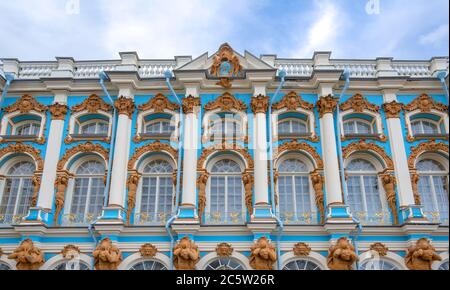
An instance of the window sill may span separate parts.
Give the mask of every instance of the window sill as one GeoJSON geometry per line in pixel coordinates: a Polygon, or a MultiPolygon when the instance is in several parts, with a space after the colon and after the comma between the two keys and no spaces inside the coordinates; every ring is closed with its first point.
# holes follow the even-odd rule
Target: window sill
{"type": "Polygon", "coordinates": [[[447,134],[418,134],[413,136],[409,135],[407,137],[407,141],[410,142],[414,142],[418,140],[444,140],[448,141],[449,139],[449,135],[447,134]]]}
{"type": "Polygon", "coordinates": [[[111,142],[111,138],[107,135],[94,135],[76,134],[72,134],[67,136],[64,141],[66,145],[67,144],[70,144],[75,142],[84,141],[98,141],[102,142],[109,143],[111,142]]]}
{"type": "Polygon", "coordinates": [[[173,134],[155,134],[143,133],[141,134],[137,134],[133,139],[134,142],[137,143],[144,141],[151,140],[168,140],[176,142],[178,139],[178,137],[177,136],[173,137],[173,134]]]}
{"type": "Polygon", "coordinates": [[[232,141],[236,142],[238,141],[246,143],[248,143],[248,136],[226,136],[214,138],[214,136],[210,135],[208,135],[203,137],[202,141],[204,144],[210,142],[221,142],[232,141]]]}
{"type": "Polygon", "coordinates": [[[44,137],[40,137],[32,135],[26,135],[22,136],[16,135],[8,135],[4,136],[0,136],[0,143],[17,142],[31,142],[43,145],[46,141],[46,138],[44,137]]]}
{"type": "Polygon", "coordinates": [[[319,142],[319,137],[310,133],[305,133],[307,134],[280,134],[274,138],[275,140],[273,141],[286,140],[299,140],[297,139],[303,140],[307,140],[313,142],[319,142]]]}
{"type": "Polygon", "coordinates": [[[363,140],[367,139],[372,140],[376,140],[381,142],[385,142],[387,141],[387,137],[385,135],[373,134],[350,134],[352,135],[348,135],[342,136],[341,140],[344,141],[353,140],[357,140],[361,139],[363,140]]]}

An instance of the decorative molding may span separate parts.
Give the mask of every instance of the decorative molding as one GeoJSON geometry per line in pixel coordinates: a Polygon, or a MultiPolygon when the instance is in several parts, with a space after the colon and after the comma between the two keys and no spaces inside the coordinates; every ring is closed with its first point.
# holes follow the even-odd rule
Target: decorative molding
{"type": "Polygon", "coordinates": [[[80,255],[81,251],[80,251],[79,247],[78,247],[74,245],[66,245],[62,251],[61,252],[62,257],[65,259],[71,260],[80,255]]]}
{"type": "Polygon", "coordinates": [[[44,161],[41,156],[41,151],[37,149],[32,146],[23,144],[24,143],[18,143],[14,144],[11,144],[6,147],[0,149],[0,158],[6,155],[6,154],[17,153],[21,153],[30,155],[34,160],[38,169],[35,171],[43,171],[44,165],[44,161]]]}
{"type": "Polygon", "coordinates": [[[413,245],[408,249],[407,254],[405,258],[405,263],[407,267],[411,270],[432,270],[432,263],[435,261],[441,261],[442,259],[437,253],[435,249],[427,238],[422,238],[417,241],[415,245],[413,245]]]}
{"type": "Polygon", "coordinates": [[[135,152],[129,161],[128,165],[128,169],[130,170],[134,170],[137,164],[136,164],[141,157],[146,154],[151,152],[153,153],[158,152],[162,152],[166,153],[171,156],[174,160],[177,160],[178,152],[177,150],[176,150],[168,144],[157,141],[157,142],[152,143],[136,149],[135,152]]]}
{"type": "Polygon", "coordinates": [[[43,113],[47,111],[48,107],[40,103],[33,97],[29,95],[24,95],[18,100],[13,104],[3,109],[7,113],[11,113],[19,111],[21,114],[25,114],[31,112],[29,111],[34,111],[39,113],[43,113]]]}
{"type": "Polygon", "coordinates": [[[388,119],[396,118],[400,118],[400,114],[404,105],[401,103],[396,102],[398,101],[391,101],[393,102],[383,104],[383,109],[385,112],[387,120],[388,119]]]}
{"type": "Polygon", "coordinates": [[[94,144],[90,142],[88,142],[84,144],[81,144],[66,151],[65,155],[62,158],[58,163],[57,167],[58,171],[62,171],[69,160],[74,156],[80,153],[96,153],[100,155],[104,160],[108,161],[109,157],[109,151],[100,145],[98,144],[94,144]]]}
{"type": "Polygon", "coordinates": [[[139,106],[138,109],[140,111],[148,111],[153,110],[154,113],[164,113],[166,109],[167,110],[174,111],[174,112],[179,110],[181,108],[178,104],[170,102],[168,98],[162,94],[157,94],[156,96],[152,98],[145,104],[139,106]]]}
{"type": "Polygon", "coordinates": [[[158,252],[157,248],[153,245],[150,243],[145,243],[147,244],[142,245],[139,251],[141,255],[141,257],[146,258],[154,258],[158,252]]]}
{"type": "Polygon", "coordinates": [[[330,270],[352,270],[352,265],[358,260],[358,256],[356,255],[354,246],[351,243],[345,236],[337,240],[336,245],[330,247],[329,253],[327,259],[327,263],[330,270]]]}
{"type": "Polygon", "coordinates": [[[125,115],[129,117],[131,119],[133,114],[135,110],[135,107],[133,99],[124,97],[125,96],[121,96],[120,98],[116,100],[114,104],[118,111],[118,114],[121,115],[125,115]]]}
{"type": "Polygon", "coordinates": [[[132,173],[129,177],[127,181],[127,187],[128,191],[127,204],[126,219],[127,225],[130,225],[131,221],[131,214],[135,207],[136,201],[136,195],[139,183],[140,178],[140,174],[136,173],[132,173]]]}
{"type": "Polygon", "coordinates": [[[216,84],[221,86],[226,89],[228,89],[232,87],[233,78],[241,75],[243,70],[239,57],[235,55],[233,50],[229,44],[225,43],[220,47],[219,51],[215,57],[214,57],[212,66],[210,70],[210,74],[211,76],[220,78],[220,81],[216,84]],[[222,64],[227,63],[229,67],[228,70],[224,71],[222,69],[222,64]]]}
{"type": "Polygon", "coordinates": [[[201,106],[201,102],[200,98],[197,98],[191,95],[190,95],[187,97],[182,99],[182,101],[183,113],[187,115],[188,114],[195,114],[199,109],[201,106]]]}
{"type": "Polygon", "coordinates": [[[93,255],[95,263],[95,270],[117,270],[119,265],[122,261],[122,256],[121,252],[119,248],[115,246],[109,238],[105,238],[100,242],[95,250],[94,249],[93,255]]]}
{"type": "Polygon", "coordinates": [[[411,170],[415,169],[415,163],[418,157],[424,153],[427,152],[437,152],[441,151],[446,153],[448,156],[449,152],[449,146],[444,143],[438,143],[435,141],[432,141],[423,143],[411,148],[411,153],[408,160],[408,165],[411,170]]]}
{"type": "Polygon", "coordinates": [[[86,111],[91,114],[99,113],[97,112],[99,111],[108,112],[112,111],[113,107],[105,102],[102,98],[97,95],[93,94],[94,95],[91,95],[85,100],[80,104],[74,106],[70,109],[74,112],[81,112],[86,111]]]}
{"type": "Polygon", "coordinates": [[[343,155],[344,159],[348,158],[349,156],[355,152],[360,151],[370,151],[374,152],[378,155],[383,159],[385,163],[386,169],[391,170],[393,170],[394,166],[392,159],[389,157],[382,147],[374,143],[366,143],[363,139],[359,142],[351,143],[343,149],[343,155]]]}
{"type": "Polygon", "coordinates": [[[408,105],[404,105],[403,108],[406,111],[410,112],[414,111],[419,110],[423,113],[427,112],[427,113],[434,109],[435,110],[442,112],[448,112],[448,106],[441,103],[436,102],[433,98],[426,94],[422,94],[422,95],[418,97],[410,103],[408,105]]]}
{"type": "Polygon", "coordinates": [[[338,98],[334,98],[333,96],[329,95],[324,97],[320,97],[320,98],[316,105],[319,113],[319,118],[321,118],[326,114],[330,113],[334,113],[334,112],[337,107],[339,100],[338,98]]]}
{"type": "Polygon", "coordinates": [[[217,256],[222,257],[231,257],[233,253],[234,249],[232,248],[231,244],[227,243],[221,243],[217,245],[216,250],[217,256]]]}
{"type": "Polygon", "coordinates": [[[22,241],[19,247],[15,249],[13,253],[7,257],[9,259],[17,261],[16,268],[19,270],[38,270],[45,262],[44,254],[39,248],[35,247],[33,242],[31,239],[27,239],[22,241]]]}
{"type": "Polygon", "coordinates": [[[62,120],[64,121],[68,112],[68,105],[56,103],[50,106],[49,105],[49,110],[52,116],[52,120],[62,120]]]}
{"type": "Polygon", "coordinates": [[[205,210],[207,201],[206,192],[207,183],[209,178],[209,173],[205,172],[201,174],[200,175],[197,180],[198,194],[198,215],[200,219],[201,223],[203,221],[203,217],[205,210]]]}
{"type": "Polygon", "coordinates": [[[242,179],[245,191],[245,203],[249,214],[252,215],[253,213],[253,193],[254,181],[254,177],[249,173],[247,172],[242,175],[242,179]]]}
{"type": "Polygon", "coordinates": [[[188,237],[183,237],[178,243],[175,247],[173,251],[173,261],[174,265],[177,270],[195,270],[195,265],[199,262],[200,258],[200,253],[197,246],[194,241],[193,241],[188,237]]]}
{"type": "Polygon", "coordinates": [[[202,154],[199,159],[197,165],[198,170],[200,171],[205,169],[206,168],[206,164],[205,164],[209,156],[216,153],[221,152],[229,151],[238,153],[244,158],[247,163],[248,167],[247,170],[253,170],[254,168],[254,163],[253,159],[246,149],[245,149],[241,147],[236,144],[225,143],[221,143],[212,146],[203,150],[202,154]]]}
{"type": "Polygon", "coordinates": [[[389,250],[389,248],[387,248],[385,244],[377,242],[378,243],[375,243],[370,246],[370,250],[373,251],[377,252],[380,255],[378,256],[384,257],[388,254],[389,250]]]}
{"type": "Polygon", "coordinates": [[[314,109],[314,104],[312,104],[302,99],[301,95],[299,95],[295,92],[292,91],[283,97],[281,101],[272,105],[272,108],[274,111],[279,110],[286,108],[289,111],[297,111],[298,108],[301,108],[305,110],[310,111],[314,109]]]}
{"type": "Polygon", "coordinates": [[[225,111],[229,112],[235,110],[240,111],[244,111],[247,109],[247,105],[245,105],[242,101],[237,99],[232,95],[230,93],[226,92],[215,100],[208,103],[204,106],[205,111],[210,111],[218,109],[223,112],[225,111]]]}
{"type": "Polygon", "coordinates": [[[267,237],[262,237],[256,241],[254,245],[251,248],[251,255],[249,260],[251,267],[255,270],[273,270],[273,265],[277,260],[277,256],[275,246],[271,243],[267,237]]]}
{"type": "Polygon", "coordinates": [[[324,196],[324,192],[323,190],[324,186],[325,178],[316,171],[313,171],[310,176],[313,187],[315,192],[316,200],[316,205],[319,211],[320,215],[321,222],[324,223],[325,221],[325,215],[324,196]]]}
{"type": "Polygon", "coordinates": [[[312,250],[308,244],[301,242],[296,244],[295,245],[293,249],[294,255],[298,257],[305,257],[309,256],[312,250]]]}
{"type": "Polygon", "coordinates": [[[251,108],[253,113],[256,114],[266,114],[269,108],[269,97],[265,96],[264,96],[260,94],[260,95],[251,98],[251,108]]]}
{"type": "Polygon", "coordinates": [[[58,223],[59,215],[62,211],[64,207],[65,199],[65,193],[68,186],[69,181],[69,177],[67,174],[63,174],[58,176],[55,182],[56,193],[55,196],[55,204],[54,223],[55,225],[59,225],[58,223]]]}
{"type": "Polygon", "coordinates": [[[387,174],[381,174],[380,177],[381,180],[386,194],[387,201],[392,213],[394,220],[395,225],[399,225],[399,221],[397,209],[397,205],[396,190],[395,190],[397,182],[395,177],[393,175],[387,174]]]}
{"type": "Polygon", "coordinates": [[[307,153],[313,158],[315,162],[317,167],[316,169],[318,170],[323,169],[323,162],[320,156],[317,152],[314,147],[313,147],[307,143],[299,143],[296,141],[292,141],[290,142],[284,143],[278,147],[277,151],[276,158],[278,158],[283,154],[286,152],[291,151],[303,151],[307,153]]]}
{"type": "Polygon", "coordinates": [[[352,97],[340,105],[340,109],[343,111],[353,110],[356,113],[363,113],[365,109],[366,110],[376,113],[379,113],[380,109],[380,107],[376,105],[369,102],[365,97],[360,94],[357,94],[352,97]]]}

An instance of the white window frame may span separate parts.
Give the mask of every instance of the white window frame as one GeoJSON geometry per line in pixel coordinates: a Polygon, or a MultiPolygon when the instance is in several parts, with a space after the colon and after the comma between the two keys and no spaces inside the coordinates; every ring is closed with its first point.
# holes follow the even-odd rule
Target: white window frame
{"type": "Polygon", "coordinates": [[[6,136],[15,137],[14,134],[17,126],[26,122],[35,122],[40,123],[39,134],[32,139],[43,139],[45,126],[47,119],[46,114],[33,111],[27,112],[29,113],[23,114],[18,111],[7,114],[5,114],[2,119],[1,123],[0,136],[6,136]],[[15,123],[12,120],[16,117],[23,115],[30,115],[38,117],[42,121],[30,120],[26,120],[15,123]],[[12,129],[8,135],[8,128],[12,129]]]}
{"type": "Polygon", "coordinates": [[[290,130],[291,132],[287,133],[290,134],[295,135],[296,133],[297,132],[293,132],[293,126],[292,122],[297,122],[302,124],[306,127],[306,131],[304,132],[298,132],[298,134],[310,134],[310,129],[309,122],[304,120],[300,118],[295,118],[289,117],[291,118],[287,118],[279,120],[277,126],[278,134],[287,134],[279,132],[279,128],[280,124],[287,122],[289,122],[290,130]]]}
{"type": "MultiPolygon", "coordinates": [[[[174,127],[174,129],[172,132],[168,132],[172,134],[172,135],[176,133],[176,125],[172,120],[163,118],[160,118],[156,119],[150,120],[144,123],[143,128],[143,133],[146,134],[156,134],[154,135],[161,134],[167,134],[163,132],[153,133],[151,133],[147,132],[147,128],[150,124],[151,125],[158,123],[169,123],[169,127],[174,127]]],[[[162,129],[162,127],[159,128],[162,129]]]]}
{"type": "Polygon", "coordinates": [[[88,122],[96,120],[100,120],[108,123],[108,138],[112,137],[111,136],[112,130],[112,115],[108,113],[101,111],[99,111],[93,114],[88,112],[89,111],[82,111],[71,115],[70,119],[69,120],[69,136],[74,135],[79,135],[81,131],[81,126],[85,125],[88,122]],[[90,115],[101,115],[107,118],[109,120],[108,121],[96,118],[91,119],[93,120],[88,120],[84,122],[80,122],[80,118],[90,115]],[[77,132],[75,129],[78,128],[77,132]]]}
{"type": "Polygon", "coordinates": [[[374,129],[374,125],[375,121],[371,122],[361,118],[351,118],[349,119],[344,121],[343,126],[344,130],[344,134],[345,136],[350,135],[358,135],[375,134],[374,129]],[[370,132],[368,133],[360,133],[358,129],[358,122],[368,125],[370,129],[370,132]],[[345,125],[349,123],[353,123],[355,127],[356,132],[348,134],[345,131],[345,125]]]}
{"type": "Polygon", "coordinates": [[[97,132],[93,133],[83,133],[83,127],[96,123],[96,130],[98,129],[97,124],[98,124],[102,123],[107,125],[108,127],[108,131],[107,129],[106,135],[109,135],[109,126],[108,121],[107,121],[100,119],[93,119],[83,122],[79,122],[77,119],[77,124],[79,129],[77,134],[82,135],[99,135],[103,136],[103,133],[101,134],[97,132]]]}
{"type": "MultiPolygon", "coordinates": [[[[439,120],[441,121],[437,122],[439,125],[438,127],[441,133],[441,134],[445,134],[448,135],[449,133],[449,116],[448,112],[441,112],[434,109],[431,109],[431,111],[426,113],[428,114],[437,116],[441,119],[439,120]],[[440,125],[443,123],[444,127],[444,132],[442,132],[442,129],[440,125]]],[[[419,109],[416,110],[411,112],[406,112],[405,115],[405,120],[408,133],[409,136],[414,138],[414,135],[412,131],[412,127],[411,123],[417,119],[411,120],[411,118],[412,118],[416,115],[424,113],[419,109]]],[[[428,120],[436,122],[435,120],[427,119],[428,120]]]]}
{"type": "Polygon", "coordinates": [[[137,116],[136,127],[136,137],[140,137],[146,133],[146,127],[149,123],[154,121],[159,120],[169,121],[171,126],[174,126],[175,129],[170,138],[170,142],[177,142],[179,138],[180,134],[179,129],[180,118],[179,113],[166,109],[161,114],[166,114],[171,116],[171,118],[157,118],[153,120],[145,121],[146,118],[159,113],[155,113],[154,109],[151,110],[139,112],[137,116]]]}
{"type": "Polygon", "coordinates": [[[417,134],[421,135],[426,135],[431,134],[433,133],[425,133],[423,122],[427,122],[432,124],[436,126],[437,130],[437,133],[434,134],[442,134],[440,123],[435,121],[431,119],[423,118],[418,118],[420,119],[415,119],[411,121],[411,130],[413,138],[417,133],[413,132],[413,124],[420,122],[421,132],[422,130],[422,132],[417,134]]]}
{"type": "Polygon", "coordinates": [[[370,124],[372,129],[372,134],[377,134],[380,139],[384,138],[385,136],[383,130],[383,122],[380,113],[377,113],[364,109],[362,113],[355,113],[353,109],[352,109],[345,111],[341,111],[340,117],[341,137],[345,138],[346,137],[344,127],[344,122],[354,119],[363,120],[370,124]],[[348,120],[344,119],[349,115],[353,115],[355,114],[361,114],[366,115],[372,118],[373,120],[372,122],[356,117],[358,116],[348,118],[348,120]]]}
{"type": "MultiPolygon", "coordinates": [[[[295,118],[294,116],[294,119],[298,119],[303,121],[306,122],[308,130],[309,136],[310,138],[314,139],[317,137],[316,128],[316,122],[315,115],[313,111],[306,110],[302,108],[298,108],[294,113],[298,113],[306,116],[307,117],[307,121],[303,120],[300,118],[295,118]]],[[[280,116],[287,113],[291,113],[287,108],[283,108],[283,109],[275,111],[272,112],[272,116],[270,117],[272,122],[271,127],[272,125],[272,131],[274,140],[278,140],[279,133],[278,132],[278,124],[286,119],[280,119],[280,116]]]]}
{"type": "Polygon", "coordinates": [[[226,119],[235,121],[240,124],[241,130],[235,137],[229,137],[225,136],[225,139],[229,139],[246,140],[247,136],[248,117],[246,113],[241,111],[235,110],[231,110],[227,112],[222,112],[220,108],[215,110],[209,111],[205,113],[202,126],[203,126],[204,132],[202,140],[204,144],[213,141],[219,141],[217,140],[213,140],[214,136],[212,132],[212,128],[214,128],[210,125],[219,120],[221,120],[224,124],[223,120],[226,119]],[[220,116],[225,114],[225,117],[220,116]],[[236,118],[237,115],[240,118],[236,118]]]}

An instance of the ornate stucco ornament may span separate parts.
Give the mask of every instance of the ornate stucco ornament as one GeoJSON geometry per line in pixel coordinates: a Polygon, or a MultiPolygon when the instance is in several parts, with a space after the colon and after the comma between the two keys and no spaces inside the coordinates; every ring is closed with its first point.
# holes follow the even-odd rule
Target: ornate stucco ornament
{"type": "Polygon", "coordinates": [[[201,105],[201,101],[200,98],[195,97],[191,95],[190,95],[187,97],[182,99],[182,103],[183,111],[184,114],[191,114],[195,113],[199,110],[201,105]]]}
{"type": "Polygon", "coordinates": [[[150,243],[145,243],[147,244],[142,245],[139,251],[141,255],[141,257],[146,258],[151,258],[155,257],[158,251],[156,247],[150,243]]]}
{"type": "Polygon", "coordinates": [[[415,202],[416,205],[421,205],[421,199],[419,191],[418,185],[420,178],[420,177],[417,173],[413,172],[415,173],[411,173],[411,180],[412,186],[415,202]]]}
{"type": "Polygon", "coordinates": [[[197,246],[194,241],[193,241],[188,237],[183,237],[174,248],[173,254],[174,256],[174,265],[177,270],[195,270],[195,266],[198,262],[200,258],[200,254],[197,246]]]}
{"type": "Polygon", "coordinates": [[[226,243],[219,243],[216,248],[216,252],[219,257],[231,257],[234,250],[231,245],[232,244],[226,243]]]}
{"type": "Polygon", "coordinates": [[[376,113],[379,113],[380,109],[380,107],[376,105],[371,103],[365,98],[360,94],[357,94],[352,97],[340,105],[340,109],[343,111],[353,110],[356,113],[363,113],[365,109],[366,110],[376,113]]]}
{"type": "Polygon", "coordinates": [[[343,154],[344,158],[348,158],[349,156],[355,152],[360,151],[370,151],[374,152],[378,155],[383,159],[386,166],[388,170],[393,170],[394,166],[392,159],[389,157],[383,148],[374,143],[368,143],[363,140],[361,140],[358,142],[352,143],[347,146],[343,149],[343,154]]]}
{"type": "Polygon", "coordinates": [[[214,58],[213,63],[210,70],[210,75],[214,77],[221,79],[217,84],[227,89],[231,88],[233,79],[242,75],[243,68],[237,55],[235,55],[233,50],[229,44],[225,43],[219,48],[219,52],[217,54],[214,58]]]}
{"type": "Polygon", "coordinates": [[[316,200],[316,205],[319,211],[320,215],[321,222],[324,223],[325,221],[325,214],[324,197],[324,193],[323,189],[325,180],[325,178],[317,172],[312,172],[310,176],[311,177],[311,181],[315,192],[316,200]]]}
{"type": "Polygon", "coordinates": [[[215,100],[205,105],[205,110],[208,111],[219,109],[223,112],[224,111],[229,111],[227,112],[234,110],[240,111],[244,111],[247,109],[247,105],[245,105],[242,101],[237,99],[231,94],[227,92],[215,100]]]}
{"type": "Polygon", "coordinates": [[[275,246],[269,241],[267,237],[262,237],[256,241],[254,245],[251,248],[250,265],[253,269],[258,270],[273,270],[273,265],[277,260],[277,256],[275,246]]]}
{"type": "Polygon", "coordinates": [[[358,259],[358,258],[355,252],[355,249],[351,243],[346,237],[342,237],[337,241],[336,245],[330,247],[328,256],[327,261],[328,266],[330,270],[352,270],[352,266],[358,259]]]}
{"type": "Polygon", "coordinates": [[[386,193],[386,197],[394,219],[394,223],[397,225],[399,223],[397,209],[397,201],[395,188],[396,186],[396,180],[395,176],[388,174],[384,174],[380,175],[382,183],[386,193]]]}
{"type": "Polygon", "coordinates": [[[170,102],[170,101],[167,97],[162,94],[157,94],[156,96],[152,98],[145,104],[141,105],[138,107],[139,111],[146,111],[153,110],[154,113],[164,113],[166,109],[167,110],[172,111],[177,111],[181,108],[178,104],[170,102]]]}
{"type": "Polygon", "coordinates": [[[103,159],[107,161],[109,158],[109,151],[102,146],[98,144],[94,144],[90,142],[87,142],[87,143],[76,146],[66,151],[66,153],[63,157],[59,162],[57,168],[60,171],[62,171],[67,162],[74,156],[80,153],[96,153],[100,155],[103,159]]]}
{"type": "Polygon", "coordinates": [[[436,252],[435,248],[431,244],[430,240],[424,238],[417,240],[416,244],[411,246],[408,250],[407,254],[405,258],[405,263],[407,267],[411,270],[432,270],[432,263],[435,261],[441,261],[442,259],[436,252]]]}
{"type": "Polygon", "coordinates": [[[69,183],[69,178],[66,174],[62,174],[58,176],[55,182],[56,193],[55,196],[55,203],[54,224],[58,225],[59,214],[61,213],[64,207],[65,199],[65,193],[69,183]]]}
{"type": "Polygon", "coordinates": [[[404,110],[410,112],[414,111],[419,110],[423,113],[427,112],[431,112],[432,109],[442,112],[447,112],[448,110],[448,106],[437,102],[427,94],[422,94],[422,95],[418,97],[410,103],[409,104],[404,106],[404,110]]]}
{"type": "Polygon", "coordinates": [[[402,110],[403,106],[403,104],[396,101],[391,101],[393,102],[383,104],[383,110],[385,111],[386,117],[387,119],[400,118],[400,114],[402,110]]]}
{"type": "Polygon", "coordinates": [[[237,153],[243,157],[248,166],[247,170],[254,170],[254,163],[253,159],[249,153],[246,149],[236,144],[233,144],[225,142],[224,143],[220,143],[207,148],[203,150],[202,154],[199,159],[197,165],[198,170],[204,170],[206,167],[206,162],[211,155],[220,152],[232,151],[237,153]]]}
{"type": "Polygon", "coordinates": [[[125,115],[129,117],[131,119],[133,114],[135,110],[135,107],[133,99],[124,97],[125,96],[121,96],[120,98],[116,100],[114,104],[118,111],[118,114],[121,115],[125,115]]]}
{"type": "Polygon", "coordinates": [[[425,142],[420,144],[415,147],[411,148],[411,153],[408,160],[408,165],[410,169],[415,169],[415,165],[417,158],[421,155],[426,152],[440,152],[438,151],[444,152],[448,154],[449,152],[449,146],[444,143],[433,141],[429,141],[431,142],[425,142]]]}
{"type": "Polygon", "coordinates": [[[298,257],[305,257],[309,256],[312,250],[308,244],[301,242],[300,242],[296,244],[295,245],[293,249],[294,255],[298,257]]]}
{"type": "Polygon", "coordinates": [[[127,181],[128,194],[127,199],[127,206],[126,217],[127,225],[130,225],[131,221],[131,214],[135,207],[136,201],[136,195],[140,178],[140,173],[139,175],[137,172],[130,175],[127,181]]]}
{"type": "Polygon", "coordinates": [[[40,103],[33,97],[29,95],[24,95],[18,100],[13,104],[5,108],[4,110],[6,113],[10,113],[18,111],[23,114],[29,113],[30,111],[34,111],[39,113],[46,112],[48,108],[44,105],[40,103]]]}
{"type": "Polygon", "coordinates": [[[283,97],[281,101],[272,105],[272,108],[274,111],[279,110],[286,108],[289,111],[297,111],[298,108],[302,108],[302,109],[310,111],[314,109],[314,104],[308,103],[309,102],[303,100],[302,97],[295,92],[291,92],[289,93],[283,97]]]}
{"type": "Polygon", "coordinates": [[[313,158],[318,170],[323,169],[323,162],[320,156],[317,152],[314,147],[305,142],[301,143],[299,143],[296,141],[290,141],[292,142],[288,142],[284,143],[277,148],[276,159],[284,153],[290,151],[303,151],[305,152],[313,158]]]}
{"type": "Polygon", "coordinates": [[[31,202],[31,207],[36,207],[37,203],[38,196],[41,184],[42,179],[40,175],[36,174],[32,177],[33,191],[33,196],[31,202]]]}
{"type": "Polygon", "coordinates": [[[72,260],[78,257],[80,257],[79,256],[81,252],[79,248],[80,247],[78,247],[74,245],[66,245],[62,251],[61,250],[61,255],[62,255],[64,259],[72,260]]]}
{"type": "Polygon", "coordinates": [[[175,160],[177,160],[178,152],[177,150],[176,150],[168,144],[158,141],[144,146],[137,149],[129,161],[128,165],[128,169],[130,170],[134,170],[137,162],[141,157],[150,152],[162,152],[166,153],[170,156],[175,160]]]}
{"type": "Polygon", "coordinates": [[[1,247],[0,249],[0,259],[4,254],[4,253],[1,247]]]}
{"type": "Polygon", "coordinates": [[[378,253],[380,257],[385,257],[389,251],[385,244],[377,242],[378,243],[375,243],[370,246],[370,250],[378,253]]]}
{"type": "Polygon", "coordinates": [[[337,107],[339,99],[334,97],[330,95],[324,97],[320,97],[320,98],[316,105],[319,113],[319,118],[321,118],[326,114],[330,113],[334,113],[334,112],[337,107]]]}
{"type": "Polygon", "coordinates": [[[41,151],[37,149],[30,145],[26,145],[22,143],[18,143],[14,144],[10,144],[7,146],[0,149],[0,156],[4,156],[7,154],[21,153],[24,154],[31,156],[36,163],[37,167],[37,171],[43,171],[44,163],[44,162],[41,156],[41,151]]]}
{"type": "Polygon", "coordinates": [[[65,120],[66,116],[68,112],[68,105],[56,103],[50,106],[49,105],[49,110],[52,116],[52,119],[55,120],[65,120]]]}
{"type": "Polygon", "coordinates": [[[252,97],[251,102],[251,108],[253,113],[256,114],[260,114],[258,113],[265,114],[266,114],[269,108],[269,97],[265,96],[261,95],[255,96],[257,97],[252,97]]]}
{"type": "Polygon", "coordinates": [[[198,194],[198,215],[200,219],[200,221],[203,221],[203,217],[206,206],[207,199],[206,196],[206,191],[207,183],[209,178],[209,174],[205,172],[201,174],[200,175],[197,180],[198,194]]]}
{"type": "Polygon", "coordinates": [[[107,104],[102,98],[97,95],[94,94],[90,96],[80,104],[74,106],[70,109],[74,112],[79,112],[86,111],[91,114],[97,113],[98,111],[109,112],[113,109],[111,105],[107,104]]]}
{"type": "Polygon", "coordinates": [[[39,248],[35,247],[33,242],[31,239],[27,239],[22,241],[20,245],[12,254],[8,256],[8,259],[15,260],[17,264],[16,265],[17,270],[37,270],[43,265],[45,261],[44,256],[42,252],[39,248]]]}
{"type": "Polygon", "coordinates": [[[252,215],[253,213],[253,195],[254,177],[249,173],[244,173],[242,177],[243,185],[244,183],[245,195],[245,203],[249,214],[252,215]]]}
{"type": "Polygon", "coordinates": [[[109,238],[104,238],[99,244],[93,253],[93,255],[95,262],[95,270],[117,270],[119,265],[122,261],[122,256],[121,252],[118,247],[115,246],[109,238]]]}

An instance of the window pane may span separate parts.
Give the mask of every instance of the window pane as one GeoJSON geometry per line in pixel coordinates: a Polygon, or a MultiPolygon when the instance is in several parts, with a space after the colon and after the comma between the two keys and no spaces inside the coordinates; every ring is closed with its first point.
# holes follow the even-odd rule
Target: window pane
{"type": "Polygon", "coordinates": [[[364,212],[364,209],[362,195],[362,189],[361,180],[359,176],[352,176],[348,178],[348,201],[351,211],[355,213],[359,213],[364,212]]]}
{"type": "Polygon", "coordinates": [[[16,135],[21,136],[37,136],[39,133],[40,129],[40,125],[35,123],[28,123],[17,127],[16,131],[16,135]]]}
{"type": "Polygon", "coordinates": [[[308,172],[308,167],[301,161],[297,159],[288,159],[281,164],[279,168],[279,172],[286,173],[304,173],[308,172]]]}
{"type": "Polygon", "coordinates": [[[370,125],[366,123],[358,121],[357,124],[357,130],[358,134],[368,134],[372,133],[372,130],[370,125]]]}
{"type": "Polygon", "coordinates": [[[220,161],[219,161],[215,164],[214,165],[212,169],[212,173],[241,173],[241,169],[239,165],[235,162],[231,160],[225,159],[220,161]]]}
{"type": "Polygon", "coordinates": [[[372,172],[376,172],[376,168],[369,162],[363,159],[355,159],[348,165],[347,170],[349,171],[353,171],[372,172]]]}

